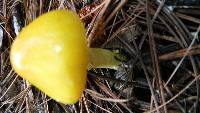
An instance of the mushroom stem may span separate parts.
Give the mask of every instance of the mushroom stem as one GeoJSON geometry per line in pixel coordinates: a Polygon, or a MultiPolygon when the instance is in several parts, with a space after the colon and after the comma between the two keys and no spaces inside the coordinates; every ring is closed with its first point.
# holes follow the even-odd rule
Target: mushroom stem
{"type": "Polygon", "coordinates": [[[105,49],[99,48],[89,48],[89,63],[88,68],[89,70],[93,68],[108,68],[112,69],[117,70],[119,66],[122,62],[123,61],[127,60],[125,59],[127,58],[123,55],[118,53],[120,52],[116,51],[113,51],[105,49]]]}

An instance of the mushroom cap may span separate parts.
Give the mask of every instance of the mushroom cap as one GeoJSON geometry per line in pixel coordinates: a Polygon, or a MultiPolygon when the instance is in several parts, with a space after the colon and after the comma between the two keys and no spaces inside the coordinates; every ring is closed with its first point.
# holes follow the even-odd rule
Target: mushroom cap
{"type": "Polygon", "coordinates": [[[77,102],[81,96],[86,84],[86,80],[88,61],[88,50],[86,42],[85,34],[85,30],[83,24],[79,18],[74,12],[67,10],[54,10],[43,15],[39,17],[24,28],[22,30],[13,43],[11,47],[11,51],[10,56],[11,63],[15,71],[22,77],[27,80],[33,85],[45,93],[50,97],[54,99],[59,102],[66,104],[73,104],[77,102]]]}

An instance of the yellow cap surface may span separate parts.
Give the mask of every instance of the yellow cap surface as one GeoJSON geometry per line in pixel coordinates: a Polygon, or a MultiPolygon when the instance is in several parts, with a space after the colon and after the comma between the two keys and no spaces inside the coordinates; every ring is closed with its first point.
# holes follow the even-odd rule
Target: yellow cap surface
{"type": "Polygon", "coordinates": [[[77,15],[71,11],[65,10],[56,10],[45,14],[39,17],[23,29],[22,30],[14,42],[11,48],[11,53],[10,55],[11,63],[15,71],[22,77],[27,80],[39,89],[44,92],[49,96],[54,99],[62,103],[67,104],[73,104],[78,101],[85,87],[88,61],[88,50],[85,37],[85,32],[84,27],[81,21],[77,15]]]}

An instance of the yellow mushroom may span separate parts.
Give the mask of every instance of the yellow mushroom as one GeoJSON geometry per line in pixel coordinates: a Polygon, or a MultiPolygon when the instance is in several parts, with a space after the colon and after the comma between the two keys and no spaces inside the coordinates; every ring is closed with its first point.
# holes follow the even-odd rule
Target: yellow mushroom
{"type": "Polygon", "coordinates": [[[27,80],[32,84],[52,98],[59,102],[66,104],[73,104],[77,102],[81,96],[86,84],[86,78],[88,66],[91,68],[94,66],[98,68],[103,68],[102,61],[106,64],[107,67],[112,68],[112,65],[108,65],[107,61],[114,64],[113,68],[116,69],[116,65],[118,65],[122,62],[113,59],[115,56],[111,51],[105,50],[89,49],[86,44],[85,31],[83,24],[79,18],[74,12],[67,10],[56,10],[45,14],[39,17],[31,23],[24,28],[22,30],[13,43],[11,49],[10,57],[11,63],[15,71],[22,77],[27,80]],[[105,53],[103,55],[104,57],[100,60],[96,60],[101,57],[102,57],[101,53],[105,53]],[[112,56],[113,58],[107,58],[112,56]],[[89,66],[89,62],[91,62],[89,66]]]}

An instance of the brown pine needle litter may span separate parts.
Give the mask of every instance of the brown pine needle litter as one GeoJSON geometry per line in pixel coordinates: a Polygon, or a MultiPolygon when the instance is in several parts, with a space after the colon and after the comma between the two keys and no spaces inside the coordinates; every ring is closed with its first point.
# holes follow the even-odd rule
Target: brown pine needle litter
{"type": "Polygon", "coordinates": [[[0,3],[0,90],[0,113],[94,113],[161,113],[200,113],[199,93],[200,93],[199,83],[200,73],[200,58],[199,34],[200,28],[200,3],[196,0],[191,1],[183,0],[184,2],[169,0],[1,0],[0,3]],[[92,69],[88,71],[87,82],[86,88],[79,101],[73,105],[65,105],[57,102],[49,97],[33,86],[27,81],[18,76],[11,67],[9,56],[11,44],[23,27],[27,25],[39,16],[54,9],[67,9],[72,10],[78,14],[85,25],[88,44],[89,47],[107,48],[113,51],[117,51],[121,54],[125,55],[128,59],[121,64],[117,70],[107,69],[92,69]]]}

